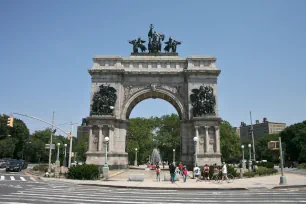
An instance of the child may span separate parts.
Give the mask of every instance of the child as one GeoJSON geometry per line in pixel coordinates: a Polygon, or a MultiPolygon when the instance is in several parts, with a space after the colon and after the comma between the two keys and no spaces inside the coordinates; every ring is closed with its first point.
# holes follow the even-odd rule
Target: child
{"type": "Polygon", "coordinates": [[[182,171],[184,182],[186,182],[188,172],[186,166],[184,166],[182,171]]]}
{"type": "Polygon", "coordinates": [[[161,172],[159,165],[157,165],[156,168],[156,181],[159,182],[160,182],[160,170],[161,172]]]}

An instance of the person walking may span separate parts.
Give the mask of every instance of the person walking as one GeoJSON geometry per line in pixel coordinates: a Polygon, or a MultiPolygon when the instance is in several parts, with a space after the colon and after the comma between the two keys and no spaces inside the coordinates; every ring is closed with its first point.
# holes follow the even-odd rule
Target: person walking
{"type": "Polygon", "coordinates": [[[200,181],[201,171],[199,167],[197,166],[195,166],[194,169],[194,177],[196,178],[196,182],[200,181]]]}
{"type": "Polygon", "coordinates": [[[158,164],[156,167],[156,181],[159,182],[160,182],[160,174],[161,170],[158,164]]]}
{"type": "Polygon", "coordinates": [[[209,174],[210,169],[208,165],[209,164],[205,164],[204,169],[204,178],[205,182],[206,180],[210,181],[209,174]]]}
{"type": "Polygon", "coordinates": [[[229,180],[227,176],[227,167],[225,163],[226,162],[223,162],[222,173],[222,181],[223,181],[225,177],[228,184],[229,182],[229,180]]]}
{"type": "Polygon", "coordinates": [[[183,177],[184,182],[186,182],[188,171],[186,167],[187,166],[184,166],[182,171],[183,177]]]}
{"type": "Polygon", "coordinates": [[[171,163],[170,162],[169,168],[171,179],[170,177],[171,183],[174,183],[175,179],[174,181],[175,172],[175,168],[173,164],[171,163]]]}
{"type": "Polygon", "coordinates": [[[183,175],[182,171],[183,169],[183,165],[181,161],[179,164],[179,167],[181,175],[183,175]]]}

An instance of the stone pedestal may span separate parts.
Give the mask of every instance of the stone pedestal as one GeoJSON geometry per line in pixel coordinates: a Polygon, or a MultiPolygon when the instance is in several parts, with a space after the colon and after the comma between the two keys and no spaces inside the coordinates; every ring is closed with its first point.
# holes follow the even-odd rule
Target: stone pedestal
{"type": "Polygon", "coordinates": [[[103,173],[103,177],[104,179],[108,179],[109,177],[109,167],[103,167],[102,169],[103,173]]]}
{"type": "Polygon", "coordinates": [[[107,163],[110,169],[124,169],[128,167],[128,155],[125,151],[125,135],[119,134],[122,132],[120,127],[123,127],[122,121],[116,120],[114,116],[92,116],[87,118],[88,122],[89,132],[89,148],[86,154],[86,164],[93,164],[101,166],[105,165],[105,149],[104,138],[109,136],[108,151],[107,157],[108,159],[107,163]]]}

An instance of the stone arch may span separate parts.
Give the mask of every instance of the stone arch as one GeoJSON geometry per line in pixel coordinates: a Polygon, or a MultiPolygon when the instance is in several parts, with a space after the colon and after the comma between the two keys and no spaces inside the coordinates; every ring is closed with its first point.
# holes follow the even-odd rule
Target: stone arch
{"type": "Polygon", "coordinates": [[[186,112],[183,104],[179,97],[178,97],[170,91],[157,88],[153,91],[150,89],[144,89],[135,93],[124,103],[122,113],[121,111],[120,119],[125,120],[129,119],[129,116],[134,107],[140,102],[146,99],[151,98],[159,98],[169,102],[169,103],[173,105],[177,112],[180,118],[180,120],[185,120],[186,118],[186,112]]]}

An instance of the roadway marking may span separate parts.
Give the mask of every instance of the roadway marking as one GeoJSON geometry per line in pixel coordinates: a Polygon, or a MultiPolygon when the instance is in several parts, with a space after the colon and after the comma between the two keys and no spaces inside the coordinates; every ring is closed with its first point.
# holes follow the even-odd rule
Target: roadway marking
{"type": "Polygon", "coordinates": [[[26,181],[26,179],[22,177],[19,178],[23,181],[26,181]]]}
{"type": "Polygon", "coordinates": [[[0,180],[5,180],[5,177],[3,176],[2,175],[0,180]]]}
{"type": "Polygon", "coordinates": [[[33,181],[37,181],[32,177],[29,178],[33,181]]]}
{"type": "Polygon", "coordinates": [[[11,181],[12,180],[15,180],[14,176],[10,176],[11,181]]]}

